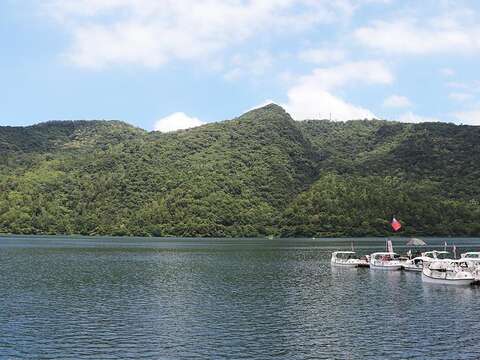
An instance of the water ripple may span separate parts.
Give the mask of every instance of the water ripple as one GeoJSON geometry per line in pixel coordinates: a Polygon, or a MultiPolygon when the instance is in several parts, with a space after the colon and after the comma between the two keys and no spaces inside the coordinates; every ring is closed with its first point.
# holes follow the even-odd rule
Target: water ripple
{"type": "MultiPolygon", "coordinates": [[[[422,284],[419,274],[373,271],[366,269],[332,269],[328,262],[332,244],[318,243],[280,243],[277,247],[265,242],[231,245],[225,242],[189,248],[182,241],[178,247],[171,240],[167,246],[153,242],[128,246],[96,240],[94,247],[84,239],[75,246],[59,246],[54,240],[45,238],[27,246],[0,243],[0,359],[301,359],[480,359],[480,287],[455,288],[422,284]]],[[[364,243],[361,251],[368,252],[381,245],[364,243]]],[[[128,244],[136,244],[134,238],[128,244]]]]}

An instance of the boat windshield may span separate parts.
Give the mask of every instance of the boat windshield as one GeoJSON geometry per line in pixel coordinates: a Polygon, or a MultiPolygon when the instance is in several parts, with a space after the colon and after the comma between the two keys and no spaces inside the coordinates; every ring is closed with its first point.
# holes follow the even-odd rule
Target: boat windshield
{"type": "Polygon", "coordinates": [[[437,253],[437,259],[442,260],[447,259],[449,258],[449,254],[447,253],[437,253]]]}
{"type": "Polygon", "coordinates": [[[480,253],[467,253],[466,255],[465,253],[465,258],[468,259],[480,259],[480,253]]]}

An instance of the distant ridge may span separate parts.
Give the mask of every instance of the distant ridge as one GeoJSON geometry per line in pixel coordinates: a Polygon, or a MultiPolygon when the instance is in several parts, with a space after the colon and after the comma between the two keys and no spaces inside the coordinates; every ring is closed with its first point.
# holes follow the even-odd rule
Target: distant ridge
{"type": "Polygon", "coordinates": [[[78,120],[74,121],[70,120],[52,120],[34,125],[23,127],[0,126],[0,151],[22,151],[26,152],[47,151],[54,151],[60,149],[61,145],[65,144],[83,136],[91,138],[96,137],[98,138],[103,137],[105,143],[114,143],[116,140],[125,139],[132,135],[137,135],[146,132],[124,122],[113,120],[106,121],[104,120],[78,120]],[[86,134],[90,132],[90,136],[86,134]]]}
{"type": "Polygon", "coordinates": [[[409,124],[379,120],[336,122],[325,120],[295,121],[279,105],[269,104],[234,119],[170,133],[148,132],[118,121],[54,121],[27,127],[0,127],[0,233],[168,236],[341,236],[390,235],[388,221],[394,213],[404,226],[402,235],[480,236],[480,198],[480,128],[439,123],[409,124]]]}

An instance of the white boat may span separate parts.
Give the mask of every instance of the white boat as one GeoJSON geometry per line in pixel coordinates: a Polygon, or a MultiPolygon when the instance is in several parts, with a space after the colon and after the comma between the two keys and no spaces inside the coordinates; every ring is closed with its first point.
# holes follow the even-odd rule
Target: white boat
{"type": "Polygon", "coordinates": [[[445,251],[439,251],[433,250],[435,251],[430,251],[422,253],[421,256],[416,257],[403,262],[402,266],[405,271],[414,271],[421,272],[426,264],[430,263],[434,261],[438,261],[449,260],[449,253],[445,251]]]}
{"type": "Polygon", "coordinates": [[[450,253],[446,251],[442,251],[432,250],[434,251],[430,251],[422,253],[421,255],[424,259],[424,261],[428,261],[430,262],[438,260],[453,260],[449,257],[450,253]]]}
{"type": "Polygon", "coordinates": [[[475,282],[475,278],[471,271],[468,270],[468,265],[465,261],[457,260],[437,260],[425,264],[425,265],[422,271],[422,282],[450,285],[470,285],[475,282]]]}
{"type": "Polygon", "coordinates": [[[366,256],[362,256],[359,261],[359,267],[370,267],[370,256],[368,255],[364,255],[366,256]]]}
{"type": "Polygon", "coordinates": [[[358,267],[361,262],[361,260],[356,257],[356,253],[353,251],[337,251],[332,253],[331,258],[331,265],[337,266],[350,267],[358,267]]]}
{"type": "Polygon", "coordinates": [[[461,254],[461,256],[460,260],[467,261],[471,261],[469,262],[480,264],[480,252],[469,252],[461,254]]]}
{"type": "Polygon", "coordinates": [[[423,270],[424,262],[428,262],[425,257],[419,256],[421,257],[416,257],[412,259],[406,260],[402,265],[403,269],[406,271],[413,271],[420,272],[423,270]]]}
{"type": "Polygon", "coordinates": [[[399,256],[395,253],[391,252],[377,252],[379,253],[374,253],[370,255],[370,269],[393,270],[400,270],[402,267],[402,262],[396,259],[399,256]]]}
{"type": "Polygon", "coordinates": [[[468,265],[468,267],[471,272],[477,281],[480,281],[480,252],[469,252],[461,254],[460,262],[461,261],[465,261],[468,265]]]}

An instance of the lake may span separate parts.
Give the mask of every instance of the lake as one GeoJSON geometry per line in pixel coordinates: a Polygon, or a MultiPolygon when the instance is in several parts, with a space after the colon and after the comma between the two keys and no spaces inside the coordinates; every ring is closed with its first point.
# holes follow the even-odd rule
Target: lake
{"type": "MultiPolygon", "coordinates": [[[[172,239],[53,237],[18,237],[0,237],[0,359],[361,359],[480,359],[480,286],[460,287],[423,284],[420,274],[362,269],[332,269],[328,261],[333,250],[350,248],[351,239],[290,239],[280,240],[238,239],[172,239]]],[[[366,254],[384,249],[384,239],[358,239],[354,241],[357,253],[366,254]]],[[[480,239],[447,239],[449,244],[455,243],[459,251],[480,249],[480,239]]],[[[405,252],[405,239],[394,239],[395,251],[405,252]]],[[[442,248],[444,239],[425,239],[429,244],[442,248]]]]}

